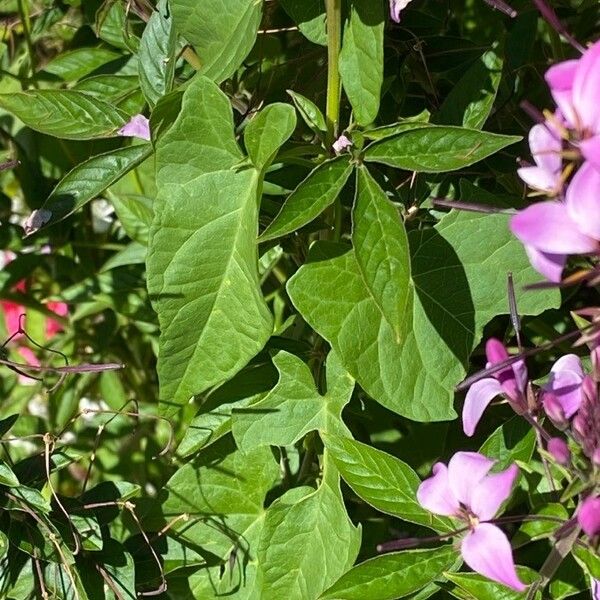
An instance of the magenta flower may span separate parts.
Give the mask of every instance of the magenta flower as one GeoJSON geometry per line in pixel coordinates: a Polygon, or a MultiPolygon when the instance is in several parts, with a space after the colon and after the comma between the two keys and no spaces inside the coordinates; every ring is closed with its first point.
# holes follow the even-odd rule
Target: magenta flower
{"type": "Polygon", "coordinates": [[[581,385],[582,395],[582,400],[579,409],[573,418],[572,423],[572,430],[575,438],[579,443],[585,455],[592,460],[595,464],[599,464],[600,460],[600,399],[598,395],[598,385],[591,377],[585,376],[581,385]]]}
{"type": "Polygon", "coordinates": [[[563,465],[568,465],[571,458],[571,454],[569,448],[567,444],[562,438],[554,437],[549,440],[547,445],[547,449],[557,463],[563,465]]]}
{"type": "MultiPolygon", "coordinates": [[[[524,362],[520,360],[489,377],[478,380],[470,387],[466,395],[462,416],[464,433],[468,436],[472,436],[483,413],[492,400],[498,396],[504,396],[518,413],[522,413],[526,408],[527,404],[526,400],[527,370],[524,362]]],[[[495,338],[490,338],[486,344],[487,368],[504,361],[510,356],[501,342],[495,338]]]]}
{"type": "MultiPolygon", "coordinates": [[[[582,384],[585,377],[579,357],[573,354],[568,354],[558,359],[554,364],[551,369],[548,382],[543,388],[545,393],[550,393],[549,402],[558,401],[565,419],[570,419],[580,408],[583,398],[582,384]]],[[[544,393],[542,393],[542,400],[544,403],[544,393]]]]}
{"type": "Polygon", "coordinates": [[[397,23],[401,22],[400,21],[400,14],[403,9],[409,4],[411,0],[390,0],[390,15],[391,19],[397,23]]]}
{"type": "Polygon", "coordinates": [[[150,126],[149,120],[144,115],[138,114],[130,119],[118,132],[119,135],[126,137],[136,137],[148,141],[151,139],[150,126]]]}
{"type": "Polygon", "coordinates": [[[600,497],[589,496],[581,503],[577,512],[577,520],[583,531],[590,537],[594,537],[600,534],[600,497]]]}
{"type": "Polygon", "coordinates": [[[555,195],[559,192],[561,187],[562,157],[562,141],[559,134],[550,121],[533,125],[529,133],[529,146],[536,165],[518,169],[518,173],[521,178],[529,187],[555,195]]]}
{"type": "Polygon", "coordinates": [[[490,579],[501,583],[518,591],[522,591],[527,588],[517,575],[509,540],[497,526],[489,522],[509,496],[518,473],[517,465],[512,465],[505,471],[489,474],[494,462],[481,454],[470,452],[457,452],[451,459],[447,467],[442,463],[436,463],[433,468],[433,476],[423,481],[417,491],[417,500],[422,507],[436,514],[454,517],[464,522],[470,530],[461,542],[461,553],[466,564],[472,569],[490,579]]]}
{"type": "Polygon", "coordinates": [[[525,246],[529,254],[532,266],[551,281],[559,282],[568,254],[580,254],[597,253],[600,248],[598,241],[600,237],[600,220],[598,216],[600,208],[600,170],[595,169],[590,163],[586,162],[577,171],[567,189],[565,201],[549,201],[536,203],[520,212],[511,219],[510,227],[513,233],[525,246]]]}

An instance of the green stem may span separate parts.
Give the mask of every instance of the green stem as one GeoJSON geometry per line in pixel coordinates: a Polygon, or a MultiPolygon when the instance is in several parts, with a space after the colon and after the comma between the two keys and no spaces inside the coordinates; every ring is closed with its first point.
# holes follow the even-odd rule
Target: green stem
{"type": "Polygon", "coordinates": [[[326,9],[328,48],[327,104],[326,108],[327,136],[326,143],[328,150],[337,138],[340,112],[341,84],[339,69],[339,58],[341,46],[341,0],[326,0],[326,9]]]}
{"type": "Polygon", "coordinates": [[[27,0],[18,0],[18,9],[23,28],[23,32],[26,42],[29,56],[30,70],[32,85],[36,88],[38,87],[36,79],[36,60],[35,49],[31,37],[31,25],[29,7],[27,0]]]}

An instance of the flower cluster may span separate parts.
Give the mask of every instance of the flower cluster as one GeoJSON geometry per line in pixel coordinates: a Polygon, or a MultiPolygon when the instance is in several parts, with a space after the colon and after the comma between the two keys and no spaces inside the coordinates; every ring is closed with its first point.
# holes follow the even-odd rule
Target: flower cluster
{"type": "Polygon", "coordinates": [[[600,41],[585,51],[579,59],[561,62],[548,69],[545,76],[557,108],[554,113],[546,113],[544,121],[533,126],[529,134],[529,144],[535,165],[519,168],[519,175],[528,186],[549,199],[533,204],[513,217],[511,221],[511,230],[524,245],[533,267],[550,281],[559,283],[568,256],[573,254],[596,255],[600,252],[600,116],[597,104],[600,97],[600,41]]]}

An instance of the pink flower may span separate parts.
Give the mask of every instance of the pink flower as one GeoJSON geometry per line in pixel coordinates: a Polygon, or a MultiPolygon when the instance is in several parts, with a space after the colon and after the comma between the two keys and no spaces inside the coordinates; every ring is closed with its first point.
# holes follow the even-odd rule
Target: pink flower
{"type": "MultiPolygon", "coordinates": [[[[579,357],[573,354],[568,354],[558,359],[554,364],[551,369],[548,383],[543,388],[544,392],[550,393],[549,402],[558,401],[565,419],[570,419],[580,408],[583,398],[582,384],[585,377],[579,357]]],[[[544,393],[542,393],[542,400],[544,403],[544,393]]]]}
{"type": "Polygon", "coordinates": [[[569,448],[566,442],[561,438],[556,437],[550,439],[547,445],[547,449],[557,463],[563,465],[568,465],[570,461],[571,455],[569,448]]]}
{"type": "Polygon", "coordinates": [[[522,591],[527,588],[517,575],[509,540],[497,526],[488,522],[494,517],[505,500],[509,497],[518,472],[516,465],[512,465],[503,472],[489,474],[494,462],[481,454],[470,452],[457,452],[451,459],[447,467],[442,463],[436,463],[433,468],[433,476],[423,481],[417,491],[417,500],[422,507],[436,514],[454,517],[463,521],[470,530],[461,542],[461,553],[467,565],[472,569],[490,579],[504,584],[518,591],[522,591]]]}
{"type": "Polygon", "coordinates": [[[585,533],[590,537],[594,537],[600,534],[600,497],[588,496],[580,505],[577,514],[577,519],[579,524],[585,533]]]}
{"type": "MultiPolygon", "coordinates": [[[[462,416],[463,420],[463,428],[466,435],[472,436],[483,413],[492,400],[498,396],[505,396],[517,412],[523,412],[526,408],[527,369],[523,361],[520,360],[496,373],[493,377],[483,378],[471,385],[466,395],[462,416]]],[[[486,344],[487,368],[506,360],[509,356],[503,344],[495,338],[490,338],[486,344]]]]}
{"type": "Polygon", "coordinates": [[[411,0],[390,0],[390,15],[391,19],[397,23],[401,22],[400,21],[400,14],[403,9],[409,4],[411,0]]]}
{"type": "Polygon", "coordinates": [[[591,588],[592,600],[600,600],[600,581],[592,578],[591,583],[591,588]]]}
{"type": "Polygon", "coordinates": [[[353,142],[343,133],[332,145],[333,150],[337,153],[340,153],[349,148],[353,146],[353,142]]]}
{"type": "Polygon", "coordinates": [[[586,162],[577,171],[567,189],[565,201],[549,201],[533,204],[517,214],[511,220],[510,227],[513,233],[525,246],[533,266],[551,281],[560,282],[563,267],[569,254],[584,254],[599,252],[600,228],[600,170],[595,169],[590,163],[586,162]]]}
{"type": "Polygon", "coordinates": [[[136,137],[147,141],[151,140],[150,125],[148,118],[141,114],[137,114],[130,119],[118,132],[119,135],[126,137],[136,137]]]}

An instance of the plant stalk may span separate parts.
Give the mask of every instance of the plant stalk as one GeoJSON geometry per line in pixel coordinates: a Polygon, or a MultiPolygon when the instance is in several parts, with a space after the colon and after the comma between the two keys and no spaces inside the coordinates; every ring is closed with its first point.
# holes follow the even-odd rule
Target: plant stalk
{"type": "Polygon", "coordinates": [[[338,134],[339,119],[340,113],[341,83],[339,68],[339,58],[341,47],[342,24],[341,15],[341,0],[326,0],[326,13],[328,53],[327,94],[326,119],[327,125],[327,130],[326,147],[330,149],[338,134]]]}

